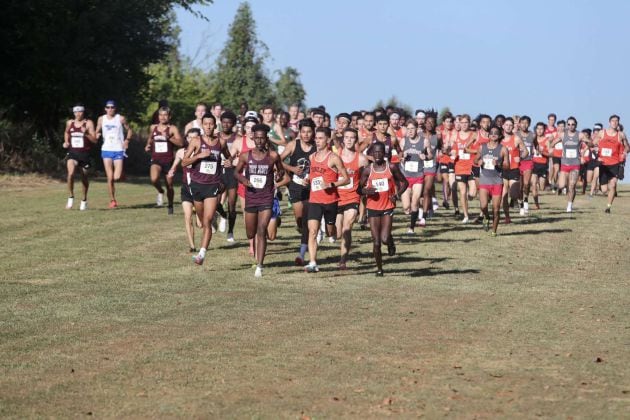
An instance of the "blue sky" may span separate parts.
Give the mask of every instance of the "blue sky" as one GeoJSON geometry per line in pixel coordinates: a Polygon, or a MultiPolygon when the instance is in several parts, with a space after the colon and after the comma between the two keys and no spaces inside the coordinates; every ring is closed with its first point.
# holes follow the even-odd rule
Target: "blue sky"
{"type": "MultiPolygon", "coordinates": [[[[475,2],[445,1],[314,1],[250,1],[259,37],[269,48],[270,58],[267,62],[269,72],[289,66],[297,68],[308,95],[306,101],[309,106],[325,105],[331,114],[372,108],[379,99],[385,100],[393,95],[413,108],[449,106],[454,113],[529,114],[533,121],[544,120],[549,112],[555,112],[562,118],[574,115],[583,129],[598,121],[606,123],[610,114],[617,113],[630,128],[630,41],[630,1],[539,1],[517,2],[480,0],[475,2]]],[[[182,10],[177,11],[178,24],[182,27],[180,51],[202,67],[211,67],[227,38],[227,32],[238,5],[238,1],[216,0],[213,5],[196,8],[211,20],[207,23],[182,10]]]]}

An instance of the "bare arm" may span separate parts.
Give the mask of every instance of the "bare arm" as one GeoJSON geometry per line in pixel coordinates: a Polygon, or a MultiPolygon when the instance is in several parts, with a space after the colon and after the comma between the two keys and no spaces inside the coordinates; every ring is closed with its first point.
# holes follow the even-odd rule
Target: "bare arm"
{"type": "Polygon", "coordinates": [[[172,124],[171,129],[171,136],[169,140],[173,144],[181,148],[184,144],[183,139],[180,133],[178,128],[172,124]]]}
{"type": "Polygon", "coordinates": [[[153,142],[152,134],[154,129],[156,126],[155,124],[151,124],[148,130],[148,135],[146,144],[144,149],[148,152],[151,151],[151,147],[153,142]]]}
{"type": "Polygon", "coordinates": [[[240,156],[234,172],[235,178],[242,184],[247,187],[251,187],[251,184],[249,180],[243,174],[243,169],[247,163],[247,154],[240,155],[240,156]]]}
{"type": "Polygon", "coordinates": [[[395,196],[392,196],[392,201],[396,202],[395,201],[401,197],[408,187],[408,181],[401,172],[398,166],[394,165],[390,165],[390,171],[391,171],[395,181],[396,182],[397,192],[395,196]]]}
{"type": "Polygon", "coordinates": [[[211,151],[207,150],[205,152],[199,153],[198,152],[200,148],[200,140],[194,139],[189,145],[186,151],[182,160],[182,166],[188,166],[194,163],[198,160],[209,156],[211,151]]]}
{"type": "Polygon", "coordinates": [[[87,120],[86,123],[86,132],[85,134],[87,139],[92,143],[97,143],[98,137],[97,139],[93,122],[91,120],[87,120]]]}
{"type": "Polygon", "coordinates": [[[64,139],[63,148],[67,148],[70,146],[69,137],[70,137],[68,131],[69,127],[73,120],[68,120],[66,123],[64,133],[64,139]]]}
{"type": "Polygon", "coordinates": [[[177,168],[177,167],[184,157],[185,149],[181,148],[176,152],[175,157],[175,158],[167,175],[169,177],[173,177],[177,168]]]}
{"type": "MultiPolygon", "coordinates": [[[[350,180],[348,176],[347,171],[340,157],[336,155],[332,155],[331,163],[338,172],[338,180],[334,182],[334,185],[338,187],[343,186],[349,184],[350,180]]],[[[331,187],[332,185],[333,183],[331,183],[331,187]]]]}

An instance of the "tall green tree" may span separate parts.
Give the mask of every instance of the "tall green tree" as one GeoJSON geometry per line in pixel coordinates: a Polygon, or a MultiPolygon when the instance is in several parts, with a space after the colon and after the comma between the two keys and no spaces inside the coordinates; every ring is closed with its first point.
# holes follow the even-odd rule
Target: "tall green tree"
{"type": "Polygon", "coordinates": [[[376,103],[375,108],[381,107],[385,108],[389,106],[402,110],[409,115],[413,115],[413,110],[411,106],[402,102],[394,94],[390,98],[385,101],[380,100],[376,103]]]}
{"type": "Polygon", "coordinates": [[[213,93],[216,98],[230,108],[237,109],[242,101],[247,101],[251,109],[258,109],[266,104],[275,104],[275,99],[271,82],[265,71],[264,61],[268,54],[266,45],[257,39],[256,26],[249,3],[244,2],[239,5],[234,19],[229,29],[228,41],[218,58],[213,93]]]}
{"type": "Polygon", "coordinates": [[[100,111],[104,100],[110,98],[117,99],[127,114],[137,110],[140,90],[150,77],[145,71],[147,65],[163,58],[176,42],[173,30],[174,18],[171,12],[176,4],[190,10],[193,4],[208,4],[213,0],[150,0],[142,1],[110,0],[105,3],[97,0],[68,1],[30,0],[3,2],[3,23],[0,27],[0,62],[5,63],[0,69],[0,107],[4,112],[3,117],[15,122],[26,121],[34,123],[39,133],[51,138],[58,128],[61,117],[69,114],[68,108],[76,101],[83,101],[90,109],[100,111]]]}
{"type": "Polygon", "coordinates": [[[446,107],[441,108],[438,115],[438,124],[441,124],[447,114],[451,113],[450,109],[447,105],[446,107]]]}
{"type": "Polygon", "coordinates": [[[279,76],[274,85],[277,105],[286,109],[293,104],[298,104],[302,108],[304,104],[304,100],[306,96],[306,92],[300,80],[300,74],[298,70],[292,67],[288,67],[281,71],[277,70],[279,76]]]}

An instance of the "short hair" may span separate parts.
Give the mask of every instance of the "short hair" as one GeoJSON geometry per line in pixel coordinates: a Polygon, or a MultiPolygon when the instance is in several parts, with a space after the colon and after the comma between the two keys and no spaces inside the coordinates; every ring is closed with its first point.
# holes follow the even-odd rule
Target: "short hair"
{"type": "Polygon", "coordinates": [[[170,107],[166,106],[162,106],[158,109],[158,113],[161,112],[165,112],[170,115],[171,114],[171,110],[170,107]]]}
{"type": "Polygon", "coordinates": [[[613,119],[617,118],[615,119],[620,120],[620,117],[618,115],[614,114],[609,117],[609,122],[613,119]]]}
{"type": "Polygon", "coordinates": [[[310,127],[311,129],[315,129],[315,125],[314,121],[310,118],[305,118],[301,120],[300,121],[298,125],[298,126],[300,130],[304,127],[310,127]]]}
{"type": "Polygon", "coordinates": [[[312,115],[322,115],[320,116],[325,117],[325,113],[322,109],[318,108],[315,108],[311,110],[312,115]]]}
{"type": "Polygon", "coordinates": [[[512,117],[507,117],[504,119],[504,123],[507,122],[512,122],[510,123],[514,124],[514,121],[512,117]]]}
{"type": "Polygon", "coordinates": [[[531,119],[528,115],[524,115],[520,118],[521,122],[522,120],[526,120],[528,123],[529,126],[531,123],[531,119]]]}
{"type": "Polygon", "coordinates": [[[351,133],[355,134],[355,137],[358,138],[358,131],[356,129],[349,127],[345,129],[343,133],[351,132],[351,133]]]}
{"type": "Polygon", "coordinates": [[[202,119],[201,117],[202,123],[204,119],[212,119],[215,124],[216,124],[216,119],[214,115],[210,113],[206,112],[202,117],[202,119]]]}
{"type": "Polygon", "coordinates": [[[470,124],[471,118],[469,114],[463,114],[459,116],[460,122],[463,119],[467,120],[470,124]]]}
{"type": "Polygon", "coordinates": [[[410,124],[414,126],[416,128],[418,128],[418,122],[414,119],[409,119],[411,120],[407,121],[405,125],[410,125],[410,124]]]}
{"type": "Polygon", "coordinates": [[[573,120],[576,124],[577,126],[577,121],[575,117],[571,116],[567,118],[567,122],[573,120]]]}
{"type": "Polygon", "coordinates": [[[315,129],[315,133],[324,133],[326,137],[330,138],[332,133],[330,128],[328,127],[319,127],[315,129]]]}
{"type": "Polygon", "coordinates": [[[254,125],[251,130],[253,132],[262,131],[266,134],[270,131],[270,127],[265,124],[259,124],[261,123],[254,125]]]}
{"type": "Polygon", "coordinates": [[[350,121],[352,120],[351,115],[347,113],[339,113],[335,118],[337,119],[344,118],[350,121]]]}
{"type": "Polygon", "coordinates": [[[554,113],[549,113],[547,117],[548,119],[552,117],[557,120],[557,115],[554,113]]]}
{"type": "Polygon", "coordinates": [[[234,123],[236,122],[236,117],[235,113],[230,110],[229,110],[222,112],[220,119],[221,117],[221,120],[225,119],[229,119],[230,120],[234,123]]]}
{"type": "Polygon", "coordinates": [[[185,135],[188,136],[191,134],[196,134],[200,136],[201,136],[201,129],[193,127],[188,130],[185,135]]]}
{"type": "Polygon", "coordinates": [[[566,121],[564,120],[559,120],[561,121],[557,121],[557,125],[566,125],[566,121]]]}
{"type": "Polygon", "coordinates": [[[375,113],[370,111],[366,112],[363,116],[364,120],[366,116],[373,116],[371,117],[376,118],[375,113]]]}
{"type": "Polygon", "coordinates": [[[354,111],[350,114],[352,118],[353,117],[361,118],[364,115],[359,111],[354,111]]]}
{"type": "Polygon", "coordinates": [[[264,111],[268,109],[271,109],[273,113],[274,111],[274,109],[272,105],[271,104],[267,104],[262,107],[262,111],[264,111]]]}
{"type": "Polygon", "coordinates": [[[588,135],[590,137],[592,133],[592,130],[588,128],[581,130],[582,133],[588,135]]]}
{"type": "Polygon", "coordinates": [[[213,102],[212,108],[214,108],[218,106],[224,107],[223,106],[221,102],[215,102],[214,104],[213,102]]]}
{"type": "Polygon", "coordinates": [[[377,118],[376,116],[375,122],[377,123],[381,121],[387,121],[385,122],[389,123],[389,116],[385,114],[380,114],[377,118]]]}

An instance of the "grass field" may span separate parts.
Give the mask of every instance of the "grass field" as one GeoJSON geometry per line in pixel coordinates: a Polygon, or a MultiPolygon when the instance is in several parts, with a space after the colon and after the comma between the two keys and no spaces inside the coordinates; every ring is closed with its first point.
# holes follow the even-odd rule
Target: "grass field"
{"type": "Polygon", "coordinates": [[[240,216],[233,247],[218,232],[212,241],[206,266],[192,265],[185,237],[181,208],[170,218],[164,209],[154,209],[154,191],[145,180],[119,184],[119,210],[106,210],[107,192],[103,180],[92,182],[89,212],[65,211],[65,185],[34,177],[0,177],[0,417],[80,417],[339,418],[423,417],[482,418],[494,417],[625,418],[630,417],[630,228],[630,187],[624,186],[610,216],[603,213],[605,199],[578,196],[573,216],[566,215],[564,197],[542,196],[543,208],[526,219],[515,216],[513,225],[500,225],[498,238],[489,238],[478,225],[460,226],[443,211],[417,236],[407,238],[401,215],[395,221],[398,256],[385,259],[386,277],[375,278],[368,233],[356,229],[354,257],[347,272],[336,272],[338,246],[322,242],[319,274],[307,275],[293,265],[298,237],[288,210],[277,241],[270,245],[263,279],[255,279],[240,216]]]}

